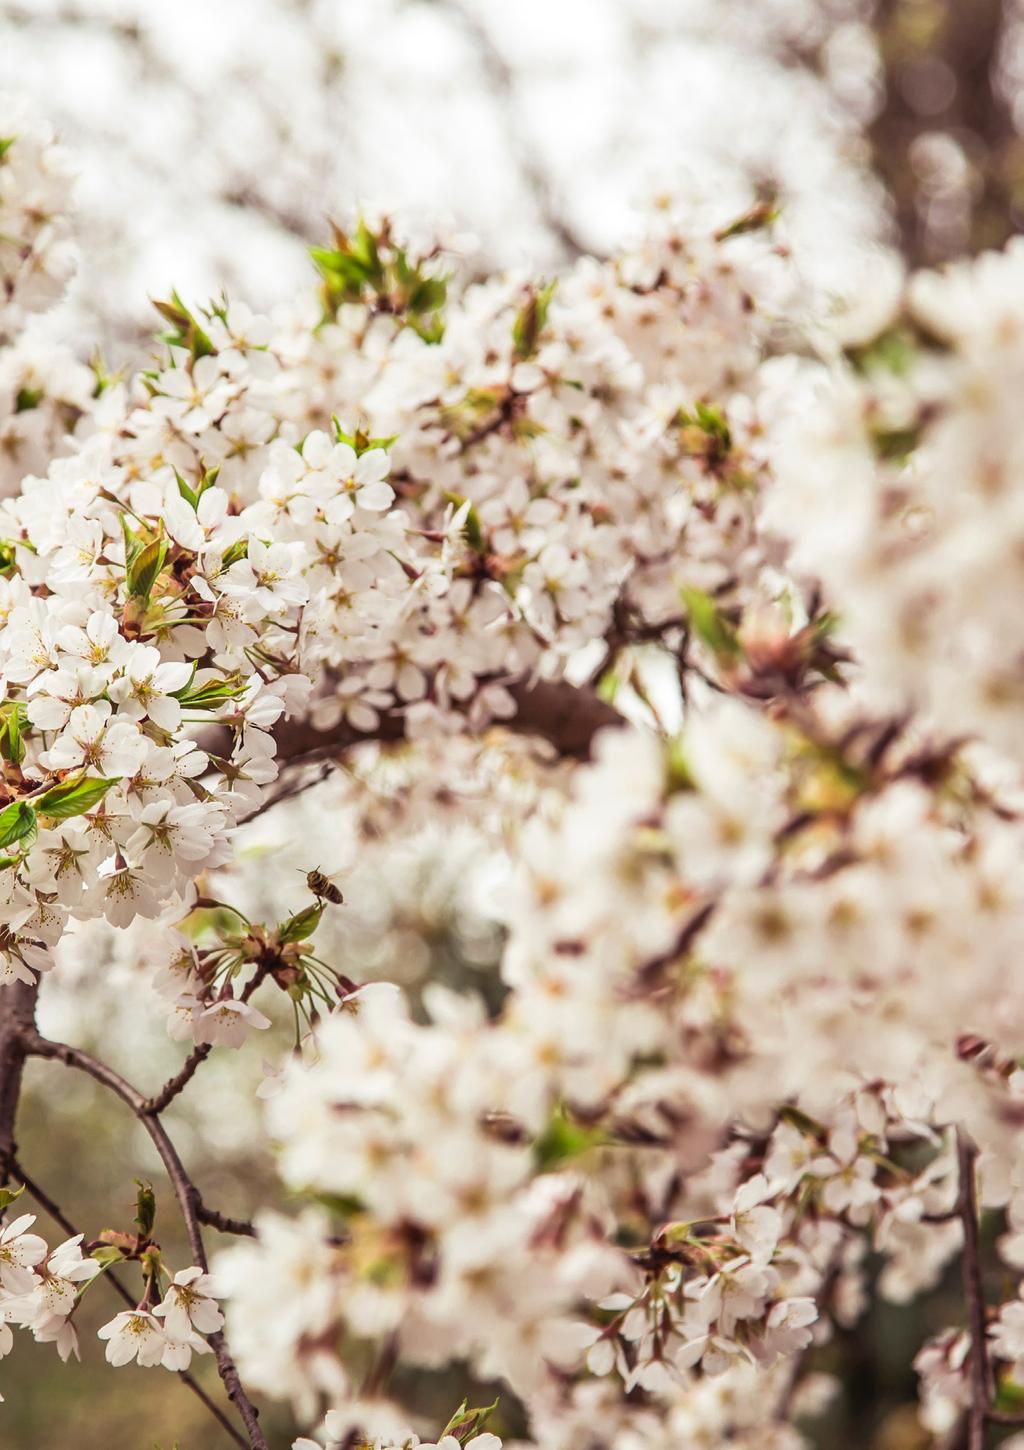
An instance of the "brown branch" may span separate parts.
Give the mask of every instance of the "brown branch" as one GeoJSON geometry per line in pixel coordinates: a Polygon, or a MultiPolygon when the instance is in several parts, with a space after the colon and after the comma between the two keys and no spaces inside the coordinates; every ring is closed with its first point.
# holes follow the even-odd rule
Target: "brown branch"
{"type": "MultiPolygon", "coordinates": [[[[208,1266],[196,1205],[198,1193],[187,1173],[175,1148],[158,1117],[149,1110],[147,1099],[114,1069],[80,1049],[44,1038],[33,1029],[22,1038],[27,1055],[58,1061],[85,1073],[118,1096],[133,1112],[149,1136],[162,1160],[181,1210],[194,1263],[206,1273],[208,1266]]],[[[207,1336],[216,1360],[219,1375],[248,1432],[250,1450],[269,1450],[258,1422],[258,1412],[249,1399],[242,1385],[223,1332],[218,1331],[207,1336]]]]}
{"type": "MultiPolygon", "coordinates": [[[[24,1186],[27,1191],[53,1220],[71,1237],[77,1237],[79,1232],[52,1198],[37,1184],[30,1177],[15,1158],[11,1163],[11,1172],[24,1186]]],[[[177,1371],[178,1378],[202,1403],[237,1444],[246,1447],[247,1443],[218,1406],[188,1371],[177,1371]]],[[[137,1300],[114,1271],[107,1269],[102,1276],[126,1305],[133,1309],[137,1307],[137,1300]]]]}
{"type": "MultiPolygon", "coordinates": [[[[625,725],[624,717],[592,690],[573,686],[563,681],[530,683],[519,681],[508,686],[517,708],[516,716],[500,723],[502,728],[543,738],[562,756],[584,759],[590,755],[595,735],[604,727],[625,725]]],[[[284,721],[274,733],[281,763],[290,764],[326,756],[336,756],[357,745],[370,742],[395,743],[405,739],[405,719],[400,712],[383,714],[377,729],[363,733],[344,720],[328,730],[318,730],[307,720],[284,721]]]]}
{"type": "Polygon", "coordinates": [[[145,1102],[144,1113],[151,1116],[160,1114],[187,1084],[203,1061],[208,1057],[212,1049],[211,1044],[200,1044],[189,1055],[179,1072],[170,1078],[159,1092],[145,1102]]]}
{"type": "Polygon", "coordinates": [[[15,1126],[25,1061],[27,1056],[25,1045],[26,1034],[33,1029],[38,983],[16,982],[0,989],[0,1188],[7,1183],[16,1153],[15,1126]]]}
{"type": "Polygon", "coordinates": [[[666,968],[671,967],[686,955],[716,909],[717,901],[713,899],[705,903],[686,921],[670,946],[663,952],[647,960],[635,973],[636,986],[646,992],[656,985],[666,968]]]}
{"type": "Polygon", "coordinates": [[[967,1450],[984,1450],[986,1420],[989,1416],[993,1392],[992,1376],[987,1351],[986,1326],[986,1310],[981,1270],[978,1214],[975,1180],[977,1149],[963,1131],[957,1129],[957,1156],[960,1180],[958,1206],[964,1233],[964,1244],[961,1262],[963,1286],[967,1308],[971,1342],[969,1366],[970,1370],[971,1402],[968,1411],[968,1433],[967,1450]]]}
{"type": "Polygon", "coordinates": [[[241,1236],[256,1237],[256,1229],[250,1221],[232,1218],[206,1206],[199,1194],[198,1190],[194,1190],[193,1201],[196,1218],[201,1222],[223,1233],[241,1236]]]}

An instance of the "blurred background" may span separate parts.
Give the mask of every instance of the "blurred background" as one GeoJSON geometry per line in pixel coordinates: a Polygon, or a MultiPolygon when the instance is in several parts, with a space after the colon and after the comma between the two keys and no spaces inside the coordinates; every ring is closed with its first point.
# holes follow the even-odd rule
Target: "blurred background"
{"type": "MultiPolygon", "coordinates": [[[[86,356],[101,343],[112,366],[129,360],[151,332],[150,296],[209,297],[222,287],[264,309],[314,287],[305,247],[365,203],[453,240],[480,274],[501,266],[548,273],[584,252],[606,253],[638,231],[653,196],[666,192],[701,209],[742,211],[756,198],[779,200],[782,234],[811,285],[827,297],[854,294],[882,248],[927,264],[1001,244],[1024,224],[1024,0],[479,0],[0,0],[0,88],[26,94],[53,120],[77,158],[81,266],[69,300],[41,323],[86,356]]],[[[500,801],[446,822],[435,805],[406,813],[397,851],[356,830],[369,788],[379,791],[381,832],[395,791],[418,788],[369,771],[368,781],[338,777],[329,806],[336,859],[311,860],[303,844],[316,829],[305,800],[275,809],[246,832],[232,897],[258,918],[304,905],[301,872],[315,866],[337,873],[348,903],[329,925],[331,957],[356,980],[399,970],[410,984],[433,975],[495,993],[500,936],[488,909],[505,871],[500,801]]],[[[27,1450],[73,1441],[78,1450],[205,1450],[226,1443],[203,1409],[170,1375],[132,1368],[110,1371],[84,1334],[86,1365],[61,1371],[52,1347],[21,1344],[6,1368],[2,1445],[27,1450]]],[[[132,1176],[151,1174],[158,1187],[162,1243],[176,1252],[176,1221],[147,1142],[116,1107],[50,1065],[34,1064],[22,1132],[25,1166],[79,1227],[125,1227],[132,1217],[132,1176]]],[[[149,1091],[181,1062],[144,973],[153,931],[79,931],[46,986],[44,1027],[102,1052],[149,1091]]],[[[271,1161],[258,1152],[260,1051],[274,1061],[288,1045],[285,1026],[239,1055],[219,1051],[169,1117],[207,1199],[241,1216],[276,1198],[271,1161]]],[[[910,1309],[884,1308],[830,1350],[851,1388],[815,1430],[818,1444],[848,1450],[922,1450],[909,1363],[920,1340],[955,1314],[942,1291],[910,1309]]],[[[89,1295],[85,1332],[119,1308],[99,1284],[89,1295]]],[[[273,1444],[291,1443],[287,1411],[270,1412],[273,1444]]]]}

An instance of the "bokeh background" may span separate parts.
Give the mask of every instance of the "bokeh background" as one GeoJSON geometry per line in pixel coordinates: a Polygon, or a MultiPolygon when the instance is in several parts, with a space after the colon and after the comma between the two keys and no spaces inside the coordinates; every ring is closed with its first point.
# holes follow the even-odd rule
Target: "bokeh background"
{"type": "MultiPolygon", "coordinates": [[[[607,252],[638,230],[653,197],[663,192],[717,214],[768,198],[781,205],[780,234],[821,296],[856,297],[882,251],[929,263],[1001,243],[1024,223],[1024,2],[1014,0],[162,0],[0,0],[0,88],[26,94],[54,121],[78,160],[81,267],[68,300],[41,324],[87,356],[99,345],[113,368],[143,349],[154,319],[146,299],[178,291],[200,301],[222,288],[267,310],[315,285],[304,248],[361,205],[388,211],[453,242],[480,274],[501,266],[550,273],[584,251],[607,252]]],[[[470,981],[493,993],[501,941],[488,909],[505,872],[498,811],[455,822],[410,813],[397,851],[355,831],[366,781],[339,776],[329,796],[278,807],[246,831],[233,896],[258,916],[283,915],[304,903],[301,873],[315,865],[339,875],[348,905],[330,920],[332,957],[351,975],[470,981]],[[328,811],[333,859],[311,860],[305,843],[322,831],[328,811]]],[[[83,1366],[61,1370],[51,1347],[20,1345],[4,1371],[9,1391],[0,1442],[17,1450],[74,1444],[77,1450],[216,1450],[222,1437],[199,1405],[171,1376],[135,1368],[109,1371],[92,1341],[83,1366]]],[[[133,1176],[159,1173],[138,1126],[80,1080],[35,1063],[21,1131],[26,1168],[89,1233],[130,1221],[133,1176]]],[[[92,1047],[149,1089],[181,1061],[144,974],[150,927],[119,935],[84,929],[69,942],[44,994],[45,1027],[92,1047]]],[[[949,1319],[944,1290],[912,1308],[884,1307],[828,1351],[843,1367],[848,1392],[815,1430],[820,1445],[848,1450],[923,1450],[908,1362],[923,1336],[949,1319]]],[[[243,1216],[277,1196],[271,1163],[258,1146],[260,1049],[218,1054],[173,1109],[172,1124],[209,1202],[243,1216]]],[[[83,1330],[108,1319],[116,1306],[101,1285],[90,1292],[83,1330]]],[[[175,1216],[160,1187],[161,1241],[177,1249],[175,1216]]],[[[286,1410],[268,1423],[274,1445],[291,1443],[286,1410]]],[[[376,779],[383,832],[395,781],[376,779]]],[[[283,1023],[264,1049],[278,1057],[288,1039],[283,1023]]]]}

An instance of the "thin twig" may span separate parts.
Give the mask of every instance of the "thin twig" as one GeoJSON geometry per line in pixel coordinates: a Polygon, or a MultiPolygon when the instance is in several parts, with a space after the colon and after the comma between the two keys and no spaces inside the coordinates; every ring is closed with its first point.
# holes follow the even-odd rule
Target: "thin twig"
{"type": "Polygon", "coordinates": [[[195,1214],[199,1221],[224,1233],[241,1236],[256,1237],[256,1230],[251,1221],[230,1217],[210,1208],[204,1203],[196,1189],[194,1200],[195,1214]]]}
{"type": "Polygon", "coordinates": [[[209,1055],[212,1049],[210,1044],[204,1043],[196,1047],[186,1060],[179,1072],[169,1079],[157,1094],[146,1101],[144,1110],[147,1115],[157,1115],[165,1109],[190,1080],[200,1065],[209,1055]]]}
{"type": "Polygon", "coordinates": [[[961,1261],[963,1286],[968,1314],[971,1344],[969,1366],[971,1390],[971,1400],[968,1412],[968,1435],[967,1450],[984,1450],[986,1420],[989,1416],[993,1393],[992,1375],[987,1352],[986,1327],[986,1310],[981,1270],[978,1214],[975,1181],[975,1170],[978,1150],[964,1132],[957,1129],[957,1156],[960,1178],[958,1204],[964,1235],[964,1243],[961,1261]]]}
{"type": "MultiPolygon", "coordinates": [[[[212,1050],[212,1045],[208,1043],[197,1045],[186,1059],[180,1070],[166,1082],[157,1094],[145,1101],[144,1112],[150,1116],[156,1116],[164,1110],[189,1082],[202,1062],[206,1060],[212,1050]]],[[[239,1000],[246,1003],[266,978],[268,972],[264,966],[258,966],[242,991],[239,1000]]]]}

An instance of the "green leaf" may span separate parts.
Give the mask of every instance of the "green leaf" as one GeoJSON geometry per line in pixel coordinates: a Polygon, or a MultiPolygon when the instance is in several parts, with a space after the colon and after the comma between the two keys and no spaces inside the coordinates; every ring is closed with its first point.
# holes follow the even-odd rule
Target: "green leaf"
{"type": "Polygon", "coordinates": [[[226,569],[236,562],[247,557],[248,545],[248,539],[237,539],[224,554],[222,560],[222,567],[226,569]]]}
{"type": "Polygon", "coordinates": [[[38,829],[34,808],[25,801],[18,801],[9,805],[0,815],[0,849],[34,836],[38,829]]]}
{"type": "Polygon", "coordinates": [[[162,334],[162,339],[170,345],[187,348],[194,359],[214,352],[213,342],[190,310],[184,304],[176,291],[172,291],[170,301],[154,300],[153,305],[163,318],[171,324],[173,331],[162,334]]]}
{"type": "Polygon", "coordinates": [[[244,693],[245,687],[236,679],[209,681],[192,690],[189,685],[174,693],[183,706],[193,710],[215,710],[228,701],[237,698],[244,693]]]}
{"type": "Polygon", "coordinates": [[[870,436],[877,457],[883,460],[902,464],[918,446],[923,429],[918,426],[912,425],[907,427],[890,429],[880,428],[873,430],[870,436]]]}
{"type": "Polygon", "coordinates": [[[24,1184],[15,1189],[6,1187],[0,1188],[0,1212],[2,1212],[20,1197],[24,1191],[24,1184]]]}
{"type": "Polygon", "coordinates": [[[0,136],[0,162],[2,162],[6,155],[17,139],[16,135],[4,137],[0,136]]]}
{"type": "Polygon", "coordinates": [[[499,1404],[499,1396],[489,1406],[468,1408],[465,1398],[443,1429],[440,1440],[452,1435],[461,1445],[469,1436],[478,1434],[499,1404]]]}
{"type": "Polygon", "coordinates": [[[189,503],[194,511],[197,507],[199,496],[188,484],[176,468],[174,471],[179,493],[184,500],[189,503]]]}
{"type": "Polygon", "coordinates": [[[356,1196],[352,1195],[325,1192],[314,1195],[316,1202],[322,1205],[330,1212],[347,1221],[365,1211],[366,1206],[364,1202],[356,1196]]]}
{"type": "Polygon", "coordinates": [[[556,1109],[545,1128],[534,1142],[533,1149],[534,1158],[540,1171],[546,1171],[580,1155],[603,1142],[604,1138],[600,1131],[584,1127],[576,1123],[561,1109],[556,1109]]]}
{"type": "Polygon", "coordinates": [[[383,271],[377,239],[367,225],[364,219],[360,217],[355,237],[351,244],[351,253],[354,258],[363,264],[370,279],[376,281],[383,280],[383,271]]]}
{"type": "Polygon", "coordinates": [[[5,711],[0,730],[0,755],[14,765],[20,766],[24,760],[25,754],[22,726],[24,705],[15,702],[5,711]]]}
{"type": "Polygon", "coordinates": [[[38,407],[44,396],[43,389],[23,388],[16,394],[15,405],[15,412],[20,413],[33,410],[38,407]]]}
{"type": "Polygon", "coordinates": [[[682,408],[677,411],[675,422],[684,431],[682,441],[689,444],[686,451],[691,455],[704,455],[710,464],[722,463],[732,446],[731,432],[724,414],[714,405],[698,402],[692,412],[682,408]],[[685,430],[695,430],[697,437],[691,442],[688,438],[685,430]]]}
{"type": "Polygon", "coordinates": [[[283,944],[301,941],[311,936],[318,926],[323,913],[323,903],[317,902],[289,919],[279,927],[277,933],[278,941],[283,944]]]}
{"type": "Polygon", "coordinates": [[[680,591],[693,630],[719,659],[735,659],[742,653],[734,627],[724,619],[712,598],[704,591],[694,588],[683,587],[680,591]]]}
{"type": "Polygon", "coordinates": [[[614,703],[623,682],[613,666],[603,672],[596,685],[596,693],[601,700],[610,705],[614,703]]]}
{"type": "Polygon", "coordinates": [[[513,341],[515,354],[521,360],[525,360],[533,356],[537,349],[538,340],[545,326],[550,305],[557,283],[552,282],[532,292],[527,302],[517,315],[513,327],[513,341]]]}
{"type": "Polygon", "coordinates": [[[91,1250],[90,1257],[105,1266],[116,1264],[124,1260],[124,1253],[118,1248],[111,1245],[100,1245],[91,1250]]]}
{"type": "Polygon", "coordinates": [[[143,546],[141,539],[135,534],[130,525],[126,514],[121,513],[121,523],[125,549],[126,569],[130,569],[141,550],[143,546]]]}
{"type": "Polygon", "coordinates": [[[685,754],[683,743],[678,737],[674,737],[668,744],[666,759],[667,788],[670,795],[695,789],[695,781],[685,754]]]}
{"type": "Polygon", "coordinates": [[[880,372],[903,378],[909,373],[922,354],[935,350],[945,350],[945,344],[931,337],[915,324],[905,318],[891,324],[866,342],[852,345],[844,349],[844,355],[852,367],[861,375],[869,377],[880,372]]]}
{"type": "Polygon", "coordinates": [[[780,209],[774,202],[766,200],[757,203],[745,213],[715,233],[715,240],[720,241],[768,228],[777,220],[781,213],[780,209]]]}
{"type": "Polygon", "coordinates": [[[140,1179],[134,1179],[137,1189],[135,1222],[141,1234],[147,1239],[151,1236],[156,1216],[156,1200],[152,1185],[140,1179]]]}
{"type": "Polygon", "coordinates": [[[72,780],[67,780],[52,788],[34,802],[39,814],[54,820],[64,820],[84,813],[100,802],[112,786],[122,778],[109,778],[80,776],[72,780]]]}
{"type": "Polygon", "coordinates": [[[348,433],[342,426],[336,414],[331,416],[336,441],[348,445],[360,456],[367,451],[377,448],[388,450],[396,442],[398,435],[371,437],[361,428],[357,428],[354,434],[348,433]]]}
{"type": "Polygon", "coordinates": [[[158,537],[141,549],[128,567],[126,580],[129,594],[134,598],[148,601],[166,558],[167,552],[167,544],[165,539],[158,537]]]}

